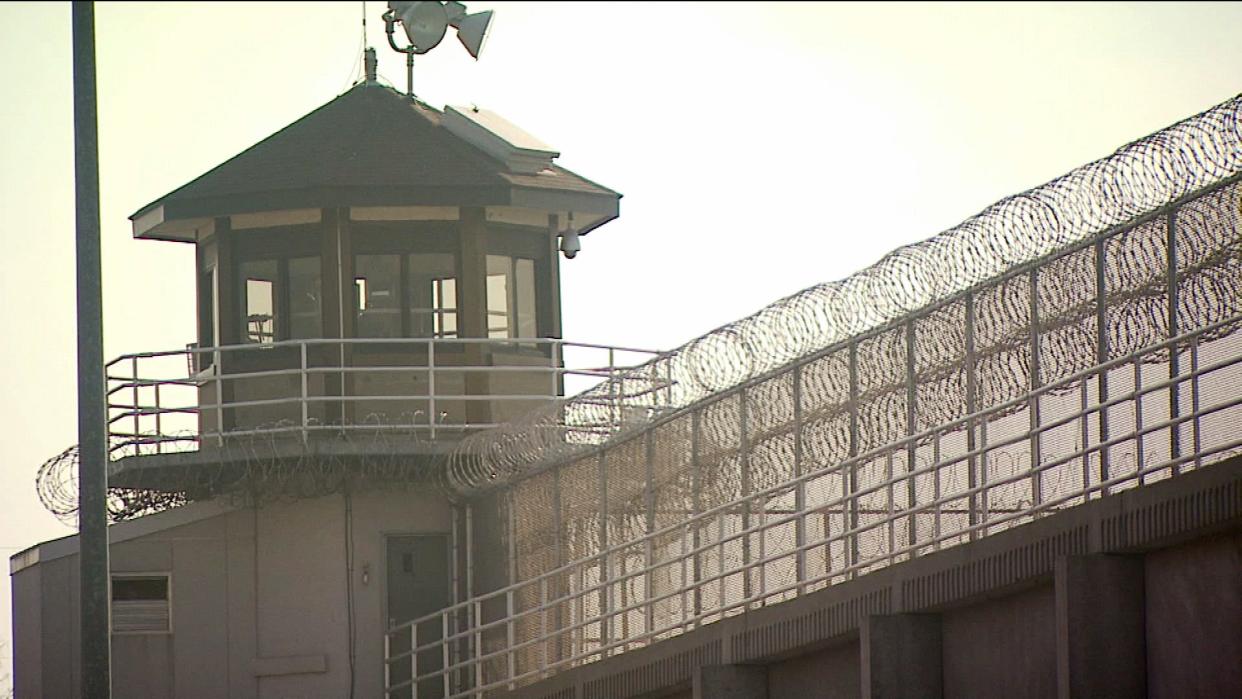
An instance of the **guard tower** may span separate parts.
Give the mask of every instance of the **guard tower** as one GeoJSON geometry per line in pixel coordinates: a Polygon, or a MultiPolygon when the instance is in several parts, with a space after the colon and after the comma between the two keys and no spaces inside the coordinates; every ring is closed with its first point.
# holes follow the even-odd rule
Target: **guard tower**
{"type": "MultiPolygon", "coordinates": [[[[465,434],[503,422],[564,391],[565,362],[560,313],[558,246],[574,252],[576,238],[617,217],[619,195],[553,163],[559,153],[493,113],[475,108],[434,108],[369,80],[193,181],[143,207],[131,217],[135,237],[192,244],[196,249],[198,339],[188,350],[189,381],[157,388],[150,368],[165,356],[145,356],[111,366],[108,374],[126,384],[113,396],[114,449],[129,455],[181,450],[190,439],[203,457],[257,436],[280,451],[345,438],[357,450],[377,436],[414,456],[439,452],[465,434]]],[[[111,480],[116,485],[160,485],[160,467],[122,463],[111,480]]]]}
{"type": "MultiPolygon", "coordinates": [[[[114,684],[120,696],[378,696],[409,667],[385,668],[384,630],[470,597],[476,585],[504,585],[502,563],[471,564],[477,551],[498,551],[506,524],[498,514],[471,508],[439,479],[444,456],[466,436],[517,418],[571,390],[615,376],[618,367],[647,357],[562,341],[558,263],[577,252],[579,237],[617,217],[620,195],[556,165],[557,152],[493,113],[473,108],[437,109],[376,82],[373,73],[352,89],[189,183],[139,209],[131,218],[135,237],[195,246],[198,336],[187,348],[127,355],[108,363],[111,506],[111,539],[114,684]],[[598,353],[575,361],[566,356],[580,350],[598,353]]],[[[77,619],[76,536],[37,545],[13,558],[14,588],[22,600],[16,649],[24,664],[19,684],[29,696],[76,695],[75,639],[42,637],[39,630],[77,619]]],[[[44,503],[55,503],[58,459],[52,459],[39,474],[44,503]]],[[[419,675],[442,668],[452,657],[421,658],[419,675]]]]}

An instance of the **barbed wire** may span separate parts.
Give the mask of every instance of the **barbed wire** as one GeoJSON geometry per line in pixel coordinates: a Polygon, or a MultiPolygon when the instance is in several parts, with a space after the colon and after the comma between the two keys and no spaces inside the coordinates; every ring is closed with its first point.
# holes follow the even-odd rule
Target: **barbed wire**
{"type": "MultiPolygon", "coordinates": [[[[459,492],[472,492],[507,483],[650,424],[654,418],[692,404],[943,301],[1012,269],[1160,209],[1198,190],[1242,172],[1242,94],[1034,189],[1003,199],[972,218],[928,240],[894,250],[872,266],[846,278],[811,287],[695,339],[640,368],[668,385],[665,391],[620,391],[632,397],[611,400],[616,387],[606,385],[536,410],[516,420],[464,439],[449,457],[448,486],[459,492]]],[[[1049,377],[1071,374],[1081,367],[1082,334],[1096,332],[1080,320],[1094,301],[1094,267],[1077,256],[1051,262],[1056,285],[1040,286],[1041,322],[1047,323],[1045,369],[1049,377]]],[[[1151,265],[1153,246],[1139,246],[1118,257],[1109,272],[1132,294],[1151,297],[1152,303],[1132,302],[1110,330],[1118,345],[1138,347],[1150,340],[1162,269],[1151,265]]],[[[1004,380],[1007,349],[1022,341],[1030,322],[1024,295],[1000,290],[977,319],[993,344],[982,349],[980,371],[1004,380]]],[[[962,365],[961,314],[935,311],[920,318],[919,371],[951,375],[962,365]]],[[[1187,314],[1236,305],[1239,289],[1235,253],[1192,244],[1188,248],[1227,259],[1185,261],[1216,272],[1203,273],[1184,304],[1187,314]]],[[[864,386],[904,381],[905,368],[890,361],[905,352],[881,346],[860,369],[864,386]]],[[[1207,228],[1220,216],[1191,211],[1183,226],[1207,242],[1212,238],[1207,228]]],[[[947,387],[965,390],[962,377],[947,387]]],[[[833,390],[845,402],[840,381],[833,390]]]]}

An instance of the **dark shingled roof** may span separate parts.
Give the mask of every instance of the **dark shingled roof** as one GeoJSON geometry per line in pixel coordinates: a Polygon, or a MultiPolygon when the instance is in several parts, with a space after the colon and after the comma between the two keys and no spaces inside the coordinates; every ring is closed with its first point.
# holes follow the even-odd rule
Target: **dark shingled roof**
{"type": "Polygon", "coordinates": [[[362,83],[194,180],[134,212],[132,220],[163,204],[165,220],[236,214],[255,211],[319,207],[404,205],[455,206],[515,205],[515,189],[536,193],[566,193],[600,213],[615,211],[620,195],[555,164],[540,174],[517,174],[440,125],[442,113],[382,85],[362,83]]]}

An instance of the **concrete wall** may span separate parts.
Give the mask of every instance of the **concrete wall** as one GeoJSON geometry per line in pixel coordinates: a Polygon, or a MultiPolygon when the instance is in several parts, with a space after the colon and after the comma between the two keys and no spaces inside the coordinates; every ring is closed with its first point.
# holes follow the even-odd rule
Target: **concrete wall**
{"type": "MultiPolygon", "coordinates": [[[[113,635],[114,697],[243,698],[345,697],[350,695],[351,667],[350,618],[352,606],[354,695],[361,697],[382,696],[385,613],[384,534],[450,532],[451,510],[442,498],[405,492],[364,492],[351,497],[353,570],[346,570],[346,500],[340,495],[223,512],[195,519],[192,512],[174,511],[113,527],[112,572],[171,573],[172,634],[113,635]],[[147,529],[138,536],[126,536],[125,529],[147,529]],[[349,605],[348,580],[352,580],[353,604],[349,605]]],[[[14,573],[15,677],[18,698],[78,696],[77,653],[78,594],[76,540],[48,543],[39,561],[14,573]]]]}

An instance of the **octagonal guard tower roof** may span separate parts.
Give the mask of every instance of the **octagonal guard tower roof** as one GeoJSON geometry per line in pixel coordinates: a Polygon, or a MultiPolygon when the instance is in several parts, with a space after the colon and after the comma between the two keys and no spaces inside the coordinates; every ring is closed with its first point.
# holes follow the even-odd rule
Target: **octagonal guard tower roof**
{"type": "Polygon", "coordinates": [[[575,213],[576,228],[583,234],[617,217],[620,194],[553,163],[554,151],[535,151],[547,158],[544,168],[531,172],[531,149],[510,143],[513,157],[503,159],[506,131],[494,131],[497,148],[489,148],[459,124],[495,125],[487,119],[471,121],[458,116],[468,110],[442,112],[374,82],[363,82],[198,178],[142,207],[130,217],[135,237],[189,242],[195,240],[195,231],[213,217],[268,211],[353,206],[502,206],[575,213]]]}

